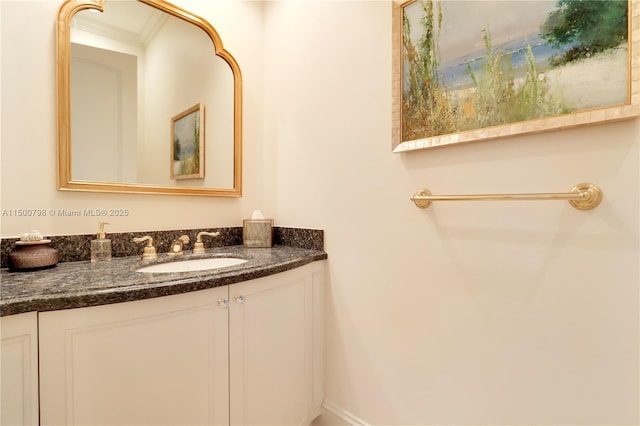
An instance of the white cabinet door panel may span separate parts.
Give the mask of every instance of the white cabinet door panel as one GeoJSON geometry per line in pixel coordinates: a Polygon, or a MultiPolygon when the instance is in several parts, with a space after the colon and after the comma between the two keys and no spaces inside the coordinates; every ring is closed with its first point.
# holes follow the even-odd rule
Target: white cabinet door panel
{"type": "Polygon", "coordinates": [[[0,318],[0,329],[1,341],[0,358],[1,368],[0,373],[1,395],[0,408],[0,425],[39,425],[38,400],[38,335],[37,312],[23,313],[0,318]]]}
{"type": "Polygon", "coordinates": [[[219,307],[216,300],[227,297],[227,287],[126,303],[42,313],[40,318],[41,384],[41,419],[43,425],[203,425],[228,423],[228,311],[219,307]]]}
{"type": "MultiPolygon", "coordinates": [[[[314,348],[314,291],[312,270],[320,266],[314,265],[289,271],[273,276],[230,286],[230,381],[231,425],[294,425],[307,424],[312,417],[314,362],[313,352],[314,348]]],[[[315,394],[321,399],[320,389],[315,394]]]]}

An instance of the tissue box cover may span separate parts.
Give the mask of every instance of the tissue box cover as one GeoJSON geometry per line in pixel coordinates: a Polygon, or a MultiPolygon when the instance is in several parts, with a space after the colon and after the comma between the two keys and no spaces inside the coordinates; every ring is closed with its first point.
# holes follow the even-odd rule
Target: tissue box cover
{"type": "Polygon", "coordinates": [[[243,222],[243,243],[244,247],[254,248],[261,247],[273,247],[273,219],[245,219],[243,222]]]}

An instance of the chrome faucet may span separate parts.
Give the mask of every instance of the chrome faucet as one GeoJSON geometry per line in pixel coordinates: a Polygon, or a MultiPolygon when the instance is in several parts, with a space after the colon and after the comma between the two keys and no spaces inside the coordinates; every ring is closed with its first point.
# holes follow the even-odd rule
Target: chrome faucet
{"type": "Polygon", "coordinates": [[[193,253],[196,254],[201,254],[205,253],[205,249],[204,244],[202,241],[202,236],[206,236],[215,237],[221,234],[219,233],[221,232],[208,232],[202,231],[197,234],[197,239],[195,243],[194,244],[193,253]]]}
{"type": "Polygon", "coordinates": [[[184,245],[189,243],[190,239],[187,235],[182,235],[171,243],[170,250],[167,254],[170,256],[179,256],[183,255],[183,251],[184,245]]]}

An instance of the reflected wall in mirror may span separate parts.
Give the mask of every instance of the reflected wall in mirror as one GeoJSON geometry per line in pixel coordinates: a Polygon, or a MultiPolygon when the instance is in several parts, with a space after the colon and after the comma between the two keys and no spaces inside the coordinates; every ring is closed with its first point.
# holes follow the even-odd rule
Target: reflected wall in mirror
{"type": "Polygon", "coordinates": [[[58,167],[58,188],[64,190],[151,193],[222,196],[241,196],[241,146],[242,90],[241,73],[235,60],[223,47],[221,39],[213,27],[205,20],[163,0],[67,0],[59,10],[57,25],[58,167]],[[204,134],[203,177],[176,180],[170,172],[173,166],[172,118],[196,104],[201,104],[204,134]]]}

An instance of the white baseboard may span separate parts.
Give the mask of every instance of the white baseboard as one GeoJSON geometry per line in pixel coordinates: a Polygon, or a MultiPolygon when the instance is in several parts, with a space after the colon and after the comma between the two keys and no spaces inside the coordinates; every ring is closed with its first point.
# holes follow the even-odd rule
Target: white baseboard
{"type": "Polygon", "coordinates": [[[366,422],[352,414],[344,410],[333,403],[325,399],[322,404],[322,408],[334,416],[340,419],[345,425],[352,426],[369,426],[366,422]]]}

